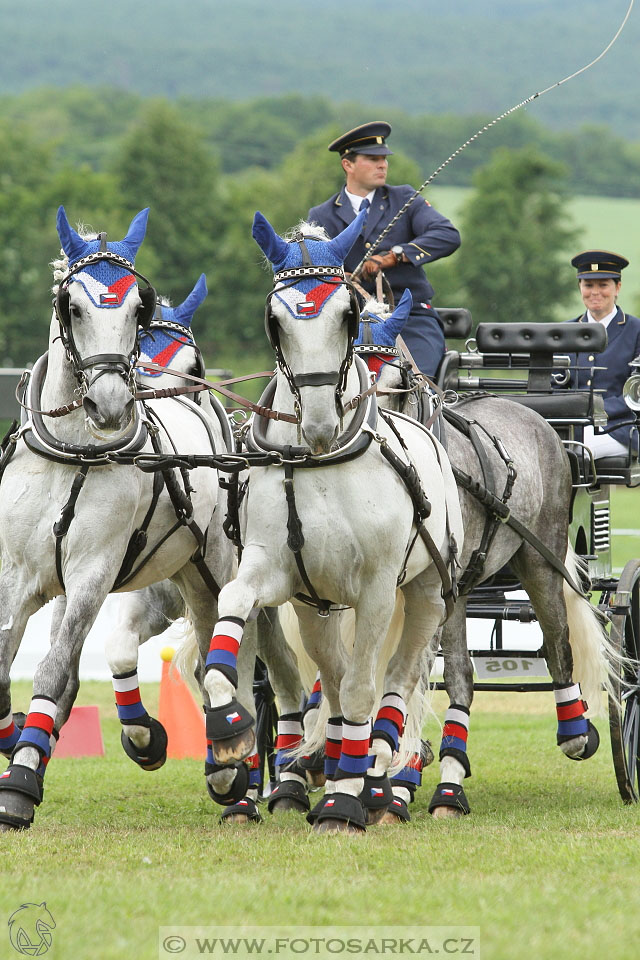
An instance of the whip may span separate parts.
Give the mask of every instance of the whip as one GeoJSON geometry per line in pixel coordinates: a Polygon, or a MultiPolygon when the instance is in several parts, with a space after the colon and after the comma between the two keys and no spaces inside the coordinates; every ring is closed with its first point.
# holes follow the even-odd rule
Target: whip
{"type": "Polygon", "coordinates": [[[468,146],[476,140],[486,131],[511,114],[554,89],[577,77],[592,67],[605,56],[620,36],[630,16],[635,0],[631,0],[623,20],[612,39],[596,58],[573,73],[542,90],[533,94],[510,108],[482,127],[472,136],[455,150],[444,162],[440,164],[422,184],[408,199],[373,243],[363,258],[354,270],[352,275],[357,275],[366,261],[373,255],[394,225],[407,210],[413,202],[446,166],[454,159],[468,146]]]}

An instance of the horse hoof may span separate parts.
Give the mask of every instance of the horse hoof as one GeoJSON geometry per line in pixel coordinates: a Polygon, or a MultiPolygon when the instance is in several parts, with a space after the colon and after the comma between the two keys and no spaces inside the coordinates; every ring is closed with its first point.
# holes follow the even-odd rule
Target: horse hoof
{"type": "Polygon", "coordinates": [[[269,812],[273,814],[292,811],[302,813],[306,813],[309,807],[292,797],[283,797],[280,799],[275,799],[269,807],[269,812]]]}
{"type": "Polygon", "coordinates": [[[307,769],[305,772],[307,781],[312,788],[318,789],[326,785],[326,777],[323,770],[313,770],[307,769]]]}
{"type": "Polygon", "coordinates": [[[589,759],[597,750],[599,746],[600,740],[598,732],[595,726],[588,720],[588,731],[586,735],[580,735],[559,743],[560,748],[566,756],[570,759],[578,761],[589,759]]]}
{"type": "Polygon", "coordinates": [[[385,822],[384,819],[388,812],[388,808],[381,807],[383,808],[373,809],[365,808],[365,819],[367,825],[376,825],[385,822]]]}
{"type": "Polygon", "coordinates": [[[384,812],[382,816],[378,821],[378,825],[390,825],[395,826],[406,823],[406,819],[395,814],[395,813],[388,809],[388,810],[384,812]]]}
{"type": "Polygon", "coordinates": [[[247,815],[241,814],[232,814],[224,818],[221,822],[225,824],[233,824],[244,825],[250,823],[251,819],[247,815]]]}
{"type": "Polygon", "coordinates": [[[315,823],[313,827],[313,832],[318,834],[325,833],[339,833],[353,835],[361,835],[365,833],[365,830],[350,822],[339,820],[326,818],[315,823]]]}
{"type": "Polygon", "coordinates": [[[228,765],[242,760],[255,751],[255,732],[253,727],[239,733],[235,736],[224,740],[212,741],[212,750],[216,763],[222,765],[228,765]]]}
{"type": "Polygon", "coordinates": [[[450,806],[442,806],[440,807],[435,807],[430,812],[434,818],[459,818],[464,816],[463,812],[460,810],[450,806]]]}

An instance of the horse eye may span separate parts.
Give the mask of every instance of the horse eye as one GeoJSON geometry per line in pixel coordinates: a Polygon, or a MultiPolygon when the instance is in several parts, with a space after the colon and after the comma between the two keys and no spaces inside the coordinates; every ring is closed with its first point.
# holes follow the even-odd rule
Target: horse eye
{"type": "Polygon", "coordinates": [[[80,319],[82,315],[82,311],[78,305],[72,305],[70,309],[71,316],[75,319],[80,319]]]}

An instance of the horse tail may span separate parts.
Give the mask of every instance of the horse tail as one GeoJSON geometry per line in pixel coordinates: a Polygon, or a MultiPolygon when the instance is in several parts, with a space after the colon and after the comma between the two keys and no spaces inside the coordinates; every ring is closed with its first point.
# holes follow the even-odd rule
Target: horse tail
{"type": "MultiPolygon", "coordinates": [[[[589,706],[588,716],[605,715],[605,706],[602,695],[603,684],[606,693],[613,701],[617,702],[612,681],[622,668],[624,659],[615,649],[605,629],[606,618],[589,601],[586,597],[579,594],[565,581],[563,587],[569,631],[569,638],[574,664],[573,676],[580,684],[583,697],[589,706]]],[[[587,562],[577,555],[569,543],[564,564],[574,580],[579,583],[587,578],[587,562]]]]}
{"type": "Polygon", "coordinates": [[[199,698],[202,694],[196,678],[196,670],[198,662],[199,652],[195,628],[189,614],[188,608],[185,608],[184,619],[184,633],[183,638],[171,662],[171,671],[176,666],[180,673],[199,698]]]}

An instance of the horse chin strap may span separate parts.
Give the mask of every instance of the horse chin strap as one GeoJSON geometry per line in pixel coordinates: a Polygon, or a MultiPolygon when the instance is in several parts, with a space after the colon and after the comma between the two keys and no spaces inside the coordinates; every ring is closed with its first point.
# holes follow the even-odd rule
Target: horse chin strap
{"type": "MultiPolygon", "coordinates": [[[[54,307],[60,330],[60,338],[78,384],[79,395],[84,396],[97,379],[107,373],[118,373],[125,381],[130,392],[135,396],[135,369],[140,353],[139,333],[136,334],[134,347],[128,355],[113,353],[98,354],[83,358],[80,355],[75,342],[69,309],[68,285],[72,277],[86,267],[104,260],[125,268],[146,284],[142,310],[150,313],[151,301],[155,304],[155,291],[146,277],[137,271],[132,263],[125,258],[108,250],[106,244],[106,233],[97,235],[100,242],[99,250],[79,260],[61,281],[54,302],[54,307]],[[90,367],[96,370],[95,376],[89,378],[86,372],[90,367]]],[[[149,326],[148,321],[143,320],[142,324],[145,328],[149,326]]]]}

